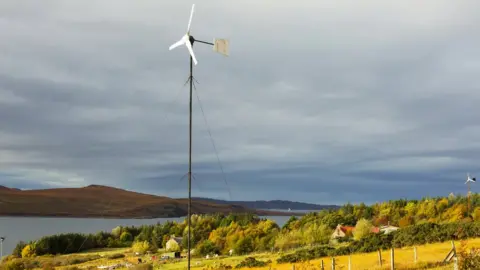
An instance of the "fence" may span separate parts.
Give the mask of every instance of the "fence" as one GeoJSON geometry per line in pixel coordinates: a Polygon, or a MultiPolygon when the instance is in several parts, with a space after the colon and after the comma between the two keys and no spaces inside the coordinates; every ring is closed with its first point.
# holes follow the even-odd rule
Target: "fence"
{"type": "Polygon", "coordinates": [[[413,269],[417,267],[422,270],[427,265],[432,267],[439,266],[444,266],[440,269],[458,269],[455,245],[452,240],[451,244],[445,242],[443,245],[434,247],[428,246],[419,246],[411,247],[386,250],[365,254],[355,254],[321,259],[303,263],[299,263],[292,265],[277,265],[272,267],[271,270],[308,270],[313,269],[330,270],[339,270],[376,269],[374,270],[402,269],[406,268],[413,269]]]}

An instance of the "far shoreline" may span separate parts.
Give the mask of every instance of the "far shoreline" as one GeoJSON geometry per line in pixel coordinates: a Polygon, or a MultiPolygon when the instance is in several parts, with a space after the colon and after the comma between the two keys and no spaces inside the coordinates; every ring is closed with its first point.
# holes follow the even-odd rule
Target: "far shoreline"
{"type": "MultiPolygon", "coordinates": [[[[139,217],[117,216],[113,216],[81,215],[61,215],[53,214],[49,215],[35,214],[24,214],[4,215],[0,214],[0,218],[60,218],[83,219],[122,219],[126,220],[130,219],[141,220],[166,219],[173,218],[187,218],[187,216],[158,216],[154,217],[150,216],[139,217]]],[[[274,217],[299,216],[303,216],[307,214],[307,212],[283,212],[279,211],[271,212],[262,212],[256,213],[250,213],[262,217],[274,217]]],[[[194,213],[191,215],[209,215],[222,214],[226,215],[233,214],[249,214],[249,212],[245,212],[237,213],[233,212],[231,213],[194,213]]],[[[312,210],[313,213],[316,210],[312,210]]]]}

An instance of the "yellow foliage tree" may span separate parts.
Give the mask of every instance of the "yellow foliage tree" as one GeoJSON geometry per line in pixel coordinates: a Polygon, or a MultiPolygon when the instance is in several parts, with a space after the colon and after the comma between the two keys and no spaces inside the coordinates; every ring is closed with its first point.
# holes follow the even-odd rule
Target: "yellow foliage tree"
{"type": "Polygon", "coordinates": [[[455,206],[450,208],[449,215],[450,213],[449,220],[450,222],[454,222],[462,220],[464,218],[464,214],[466,211],[466,206],[463,204],[458,204],[455,206]]]}
{"type": "Polygon", "coordinates": [[[222,251],[226,250],[228,248],[226,244],[226,238],[228,234],[228,228],[226,227],[220,227],[210,232],[209,237],[208,239],[212,242],[222,251]]]}
{"type": "Polygon", "coordinates": [[[292,230],[292,231],[278,235],[278,237],[276,238],[274,246],[279,249],[281,250],[285,250],[293,248],[298,247],[303,243],[303,234],[301,230],[292,230]]]}
{"type": "Polygon", "coordinates": [[[406,211],[408,215],[413,216],[415,215],[417,210],[417,206],[416,206],[415,202],[408,202],[406,206],[405,207],[405,211],[406,211]]]}
{"type": "Polygon", "coordinates": [[[34,247],[31,246],[33,245],[26,245],[22,250],[21,254],[22,258],[36,257],[35,256],[35,251],[34,247]]]}
{"type": "Polygon", "coordinates": [[[439,212],[443,212],[444,210],[448,208],[448,203],[449,203],[447,198],[444,198],[440,199],[437,203],[437,208],[439,212]]]}
{"type": "Polygon", "coordinates": [[[321,224],[314,223],[307,225],[307,226],[303,232],[303,244],[309,245],[320,244],[327,244],[329,240],[331,234],[331,230],[324,224],[321,224]]]}
{"type": "Polygon", "coordinates": [[[370,234],[373,226],[371,222],[365,219],[362,219],[358,221],[355,227],[355,229],[353,233],[354,237],[355,240],[359,240],[369,234],[370,234]]]}
{"type": "Polygon", "coordinates": [[[413,218],[410,216],[405,216],[399,220],[399,227],[401,228],[406,227],[412,225],[413,225],[413,218]]]}
{"type": "Polygon", "coordinates": [[[476,207],[473,212],[473,217],[475,221],[480,221],[480,207],[476,207]]]}

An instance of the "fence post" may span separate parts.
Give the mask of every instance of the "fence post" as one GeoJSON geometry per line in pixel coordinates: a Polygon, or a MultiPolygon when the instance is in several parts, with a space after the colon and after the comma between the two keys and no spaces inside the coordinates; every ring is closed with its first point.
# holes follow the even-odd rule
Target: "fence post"
{"type": "Polygon", "coordinates": [[[351,265],[352,267],[351,262],[351,255],[349,255],[348,262],[348,270],[351,270],[351,265]]]}
{"type": "Polygon", "coordinates": [[[378,251],[378,255],[379,265],[381,268],[382,264],[382,256],[380,248],[378,251]]]}
{"type": "Polygon", "coordinates": [[[414,253],[414,263],[417,263],[417,249],[416,245],[413,249],[414,253]]]}
{"type": "Polygon", "coordinates": [[[320,267],[321,270],[325,270],[324,267],[324,262],[322,258],[321,262],[320,267]]]}
{"type": "Polygon", "coordinates": [[[453,266],[454,270],[459,270],[458,264],[458,260],[457,256],[454,256],[453,261],[454,261],[454,265],[453,263],[454,267],[453,266]]]}
{"type": "Polygon", "coordinates": [[[332,265],[332,270],[335,270],[335,259],[336,258],[332,257],[332,263],[331,267],[332,265]]]}
{"type": "Polygon", "coordinates": [[[295,270],[295,264],[292,265],[292,270],[295,270]]]}
{"type": "Polygon", "coordinates": [[[395,269],[394,264],[395,264],[394,261],[394,249],[392,246],[391,251],[391,267],[390,265],[391,270],[394,270],[395,269]]]}

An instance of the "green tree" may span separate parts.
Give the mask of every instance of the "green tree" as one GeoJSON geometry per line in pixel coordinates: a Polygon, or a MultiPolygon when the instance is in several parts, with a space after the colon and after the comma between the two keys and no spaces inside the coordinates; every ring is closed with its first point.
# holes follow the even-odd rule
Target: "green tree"
{"type": "Polygon", "coordinates": [[[291,229],[291,224],[296,222],[297,220],[298,222],[298,218],[294,216],[291,216],[287,221],[282,227],[282,229],[291,229]]]}
{"type": "Polygon", "coordinates": [[[235,252],[238,254],[246,254],[250,253],[254,251],[253,243],[253,239],[249,236],[246,236],[237,241],[237,242],[234,247],[235,252]]]}
{"type": "Polygon", "coordinates": [[[197,254],[204,256],[210,254],[217,254],[219,253],[219,249],[218,248],[213,242],[209,240],[206,240],[201,242],[196,246],[196,250],[197,254]]]}
{"type": "Polygon", "coordinates": [[[23,248],[27,245],[25,242],[21,241],[19,242],[18,242],[13,251],[12,254],[13,255],[19,258],[22,257],[22,252],[23,248]]]}
{"type": "Polygon", "coordinates": [[[338,224],[342,224],[344,221],[343,217],[337,213],[335,212],[333,212],[323,217],[321,222],[326,225],[330,228],[332,229],[336,227],[338,224]]]}
{"type": "Polygon", "coordinates": [[[113,228],[111,234],[112,232],[112,234],[115,238],[119,238],[122,232],[122,227],[120,226],[116,226],[118,227],[113,228]]]}
{"type": "Polygon", "coordinates": [[[125,231],[121,234],[120,239],[120,241],[124,243],[129,242],[131,242],[133,239],[133,237],[131,233],[125,231]]]}

